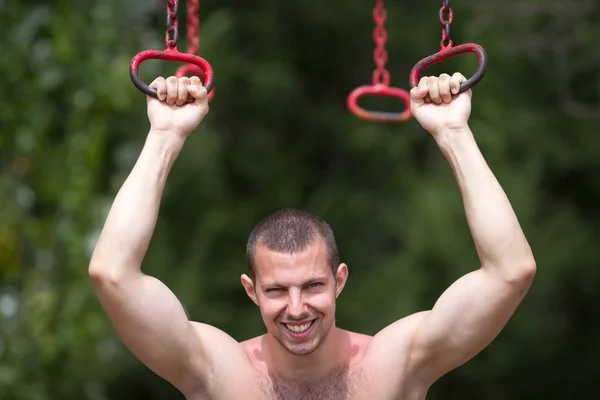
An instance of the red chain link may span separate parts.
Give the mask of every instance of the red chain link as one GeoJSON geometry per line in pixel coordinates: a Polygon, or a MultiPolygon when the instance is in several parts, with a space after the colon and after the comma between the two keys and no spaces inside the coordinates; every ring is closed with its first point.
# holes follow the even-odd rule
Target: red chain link
{"type": "Polygon", "coordinates": [[[178,21],[177,17],[178,9],[178,0],[167,0],[167,29],[165,39],[166,49],[177,49],[178,31],[178,21]]]}
{"type": "Polygon", "coordinates": [[[387,32],[384,26],[387,18],[387,14],[382,0],[376,0],[372,15],[376,26],[373,32],[373,38],[376,45],[373,55],[376,67],[372,75],[372,85],[363,85],[356,88],[350,93],[346,100],[347,106],[352,113],[362,119],[381,122],[398,122],[407,120],[411,117],[410,104],[410,96],[408,92],[402,89],[389,86],[390,80],[390,73],[386,70],[385,66],[388,60],[388,54],[385,48],[385,44],[387,40],[387,32]],[[359,100],[366,96],[374,96],[395,98],[402,101],[405,106],[403,112],[387,112],[367,110],[362,108],[359,104],[359,100]]]}
{"type": "Polygon", "coordinates": [[[442,48],[450,46],[451,47],[453,43],[450,37],[450,31],[451,25],[453,21],[453,11],[450,5],[450,0],[443,0],[442,5],[439,12],[439,19],[442,26],[442,38],[440,43],[440,47],[442,48]]]}
{"type": "MultiPolygon", "coordinates": [[[[170,61],[186,64],[181,67],[186,68],[190,67],[195,69],[194,75],[199,76],[208,93],[209,98],[213,94],[214,74],[212,67],[206,60],[197,55],[180,52],[177,48],[178,32],[178,22],[177,18],[178,10],[178,0],[166,0],[167,24],[167,29],[165,39],[165,50],[145,50],[137,53],[131,61],[129,68],[131,80],[140,91],[148,96],[157,98],[157,91],[145,83],[139,76],[139,67],[144,61],[152,59],[170,61]]],[[[180,67],[176,73],[177,78],[185,77],[185,72],[180,67]]]]}
{"type": "MultiPolygon", "coordinates": [[[[186,4],[187,18],[187,34],[188,44],[187,53],[195,56],[199,56],[199,0],[187,0],[186,4]]],[[[182,66],[176,71],[176,77],[191,76],[195,75],[199,76],[201,80],[205,79],[203,70],[194,65],[189,63],[182,66]]],[[[212,101],[215,95],[214,86],[208,94],[208,100],[212,101]]],[[[189,102],[194,100],[190,97],[189,102]]]]}
{"type": "Polygon", "coordinates": [[[388,87],[390,80],[390,75],[385,66],[388,60],[388,54],[385,48],[385,44],[387,39],[387,32],[384,25],[387,18],[387,14],[382,0],[376,0],[376,4],[373,11],[373,16],[376,26],[373,32],[373,38],[376,45],[374,52],[374,60],[377,67],[373,73],[373,85],[382,84],[388,87]]]}
{"type": "Polygon", "coordinates": [[[421,73],[427,68],[431,66],[463,54],[472,53],[477,56],[478,64],[477,71],[468,79],[460,84],[459,93],[466,91],[476,85],[483,77],[487,69],[488,62],[487,55],[483,47],[474,43],[468,43],[454,46],[450,34],[451,25],[454,18],[454,14],[450,4],[450,0],[443,0],[439,12],[439,21],[442,26],[442,38],[440,42],[440,50],[433,54],[422,59],[412,67],[409,77],[409,82],[412,88],[417,87],[420,80],[421,73]]]}
{"type": "Polygon", "coordinates": [[[188,53],[196,55],[199,55],[199,19],[198,15],[199,7],[199,0],[187,0],[187,19],[188,41],[188,53]]]}

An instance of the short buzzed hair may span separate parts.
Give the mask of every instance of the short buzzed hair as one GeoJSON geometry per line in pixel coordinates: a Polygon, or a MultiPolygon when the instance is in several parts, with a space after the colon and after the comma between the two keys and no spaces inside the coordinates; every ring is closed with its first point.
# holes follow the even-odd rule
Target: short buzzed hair
{"type": "Polygon", "coordinates": [[[255,226],[250,235],[247,246],[247,261],[250,278],[254,280],[255,276],[255,251],[258,244],[262,245],[272,251],[284,253],[301,252],[321,238],[324,242],[327,249],[328,262],[335,277],[339,262],[339,258],[337,246],[333,232],[330,226],[320,218],[308,212],[291,208],[287,208],[278,211],[266,217],[255,226]]]}

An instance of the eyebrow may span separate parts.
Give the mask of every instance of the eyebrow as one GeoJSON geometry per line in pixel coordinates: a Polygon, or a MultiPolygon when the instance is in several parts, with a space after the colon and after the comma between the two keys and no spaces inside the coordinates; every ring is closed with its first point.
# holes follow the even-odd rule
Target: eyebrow
{"type": "MultiPolygon", "coordinates": [[[[321,276],[323,277],[317,277],[304,282],[303,282],[301,286],[306,286],[313,283],[326,281],[327,277],[325,276],[321,276]]],[[[261,288],[268,288],[281,287],[285,287],[287,286],[276,282],[271,282],[273,283],[266,283],[261,285],[261,288]]]]}

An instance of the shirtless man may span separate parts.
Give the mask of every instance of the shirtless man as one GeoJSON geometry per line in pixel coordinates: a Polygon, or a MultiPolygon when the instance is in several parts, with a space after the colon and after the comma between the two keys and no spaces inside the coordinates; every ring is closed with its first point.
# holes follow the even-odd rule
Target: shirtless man
{"type": "Polygon", "coordinates": [[[443,375],[465,363],[486,347],[501,331],[529,289],[536,271],[534,258],[507,197],[487,165],[468,126],[472,95],[471,90],[454,96],[464,76],[444,74],[438,77],[424,77],[411,92],[411,108],[414,116],[424,129],[430,133],[453,170],[463,197],[467,218],[481,263],[480,267],[457,280],[441,296],[432,309],[401,318],[372,337],[338,328],[335,324],[336,299],[342,291],[348,275],[348,266],[339,262],[334,238],[327,224],[309,214],[295,210],[283,210],[265,219],[253,230],[248,243],[249,274],[241,277],[244,290],[258,306],[266,326],[267,334],[240,343],[221,330],[203,323],[189,321],[180,302],[164,284],[140,270],[155,226],[161,197],[170,170],[187,138],[208,112],[207,94],[197,78],[157,78],[152,85],[160,94],[159,99],[148,98],[148,112],[151,128],[138,160],[116,197],[90,262],[89,271],[97,296],[123,342],[142,363],[180,390],[188,400],[423,400],[433,383],[443,375]],[[196,100],[192,103],[185,102],[189,94],[196,100]]]}

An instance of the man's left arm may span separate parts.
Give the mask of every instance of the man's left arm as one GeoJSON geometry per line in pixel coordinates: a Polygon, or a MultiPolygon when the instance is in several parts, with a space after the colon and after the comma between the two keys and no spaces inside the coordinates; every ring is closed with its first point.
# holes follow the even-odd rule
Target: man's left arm
{"type": "Polygon", "coordinates": [[[505,193],[484,159],[469,128],[447,130],[433,136],[449,163],[457,180],[463,200],[468,222],[481,263],[481,268],[462,277],[449,287],[438,300],[432,309],[423,316],[415,329],[411,347],[410,367],[426,380],[433,382],[447,372],[463,364],[485,348],[500,332],[524,297],[532,282],[536,269],[534,257],[509,201],[505,193]]]}

